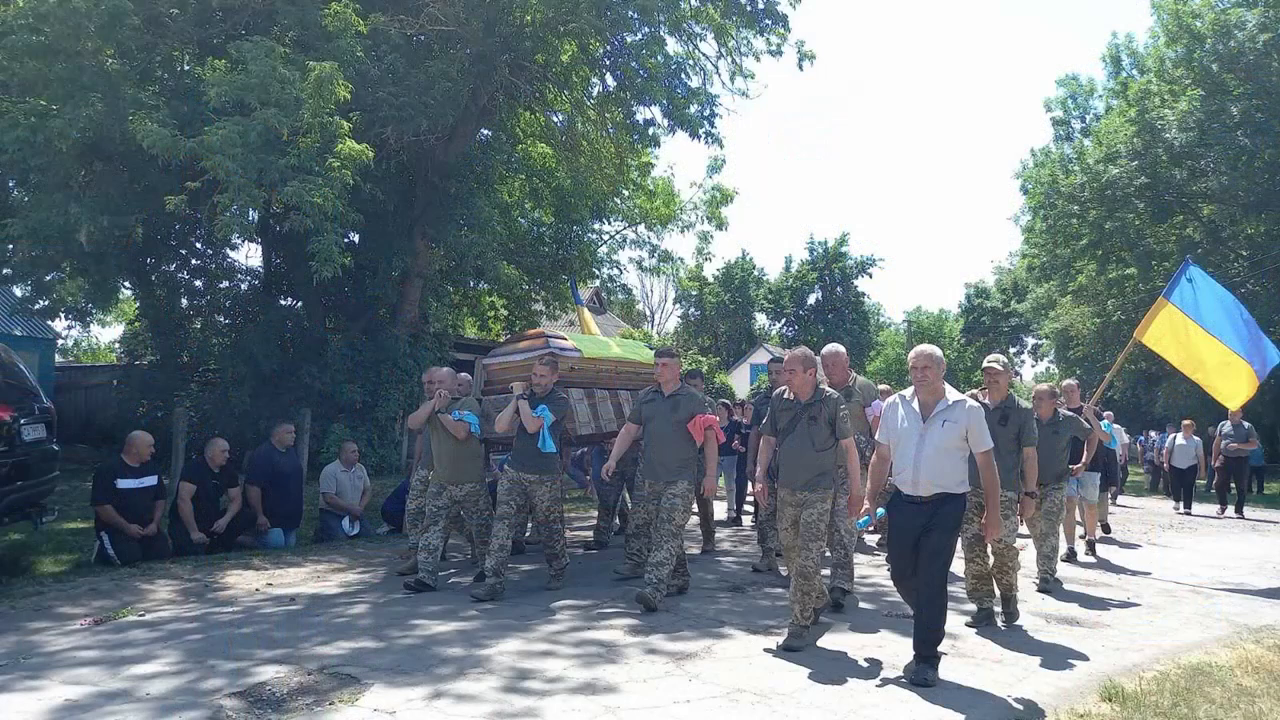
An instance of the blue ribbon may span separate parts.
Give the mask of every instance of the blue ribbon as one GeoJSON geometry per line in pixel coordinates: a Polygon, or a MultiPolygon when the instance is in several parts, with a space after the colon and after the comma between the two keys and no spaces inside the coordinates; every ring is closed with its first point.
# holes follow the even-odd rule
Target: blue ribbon
{"type": "Polygon", "coordinates": [[[539,433],[538,446],[539,450],[544,453],[556,453],[557,449],[554,440],[550,431],[550,427],[556,418],[545,405],[541,405],[532,411],[533,416],[543,419],[543,424],[539,433]]]}
{"type": "Polygon", "coordinates": [[[450,417],[454,420],[460,422],[466,422],[469,426],[470,432],[477,438],[481,436],[481,431],[480,422],[476,415],[468,411],[455,410],[450,413],[450,417]]]}

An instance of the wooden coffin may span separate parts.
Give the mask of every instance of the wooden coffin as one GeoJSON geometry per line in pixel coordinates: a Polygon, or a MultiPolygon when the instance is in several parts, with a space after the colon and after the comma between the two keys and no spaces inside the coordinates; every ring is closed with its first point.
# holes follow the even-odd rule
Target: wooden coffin
{"type": "Polygon", "coordinates": [[[513,382],[528,380],[535,361],[543,355],[552,355],[560,361],[560,386],[564,389],[572,388],[618,390],[639,390],[653,383],[652,350],[635,341],[560,333],[542,330],[534,330],[512,336],[478,363],[476,383],[481,395],[486,397],[507,394],[513,382]]]}
{"type": "MultiPolygon", "coordinates": [[[[622,389],[562,388],[570,398],[570,416],[564,421],[568,445],[579,445],[605,441],[615,436],[625,423],[638,391],[622,389]]],[[[509,446],[513,436],[497,434],[495,427],[495,419],[511,402],[512,394],[503,395],[494,395],[481,398],[482,415],[481,420],[485,441],[492,449],[509,446]]]]}

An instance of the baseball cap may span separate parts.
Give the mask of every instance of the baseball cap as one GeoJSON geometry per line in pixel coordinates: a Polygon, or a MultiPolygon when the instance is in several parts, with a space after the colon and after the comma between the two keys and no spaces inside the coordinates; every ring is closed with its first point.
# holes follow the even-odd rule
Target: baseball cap
{"type": "Polygon", "coordinates": [[[983,369],[992,368],[1002,370],[1008,372],[1012,372],[1012,367],[1010,361],[1003,354],[994,353],[987,356],[984,360],[981,367],[983,369]]]}

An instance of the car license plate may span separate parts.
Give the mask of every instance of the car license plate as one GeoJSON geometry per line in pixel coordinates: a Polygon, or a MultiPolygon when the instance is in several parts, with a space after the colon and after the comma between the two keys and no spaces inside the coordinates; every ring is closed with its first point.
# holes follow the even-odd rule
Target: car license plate
{"type": "Polygon", "coordinates": [[[47,438],[47,431],[44,424],[21,425],[21,437],[24,442],[30,442],[47,438]]]}

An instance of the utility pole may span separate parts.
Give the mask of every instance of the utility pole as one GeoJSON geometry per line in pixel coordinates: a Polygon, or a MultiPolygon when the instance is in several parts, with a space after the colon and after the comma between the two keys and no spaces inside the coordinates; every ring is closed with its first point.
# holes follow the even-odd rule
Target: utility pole
{"type": "Polygon", "coordinates": [[[906,319],[904,322],[905,330],[905,334],[906,348],[908,352],[914,347],[912,328],[912,323],[910,319],[906,319]]]}

